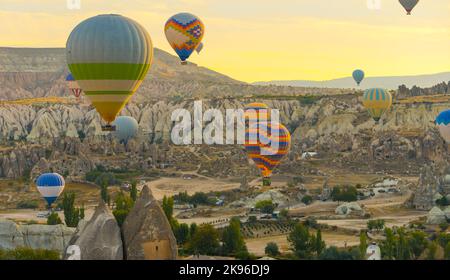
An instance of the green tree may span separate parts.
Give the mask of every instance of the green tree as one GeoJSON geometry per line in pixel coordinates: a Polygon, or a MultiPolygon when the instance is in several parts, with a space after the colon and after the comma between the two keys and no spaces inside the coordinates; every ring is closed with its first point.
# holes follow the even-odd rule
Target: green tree
{"type": "Polygon", "coordinates": [[[174,233],[175,236],[178,244],[180,245],[184,245],[190,238],[190,230],[189,225],[183,223],[179,225],[174,233]]]}
{"type": "Polygon", "coordinates": [[[406,235],[403,228],[399,228],[401,229],[398,229],[398,235],[396,247],[396,260],[410,260],[411,258],[411,251],[407,236],[406,235]]]}
{"type": "Polygon", "coordinates": [[[137,199],[138,194],[137,187],[137,181],[135,180],[134,179],[131,183],[130,195],[131,199],[135,202],[137,199]]]}
{"type": "Polygon", "coordinates": [[[316,253],[318,257],[326,247],[326,245],[324,241],[322,240],[322,236],[321,231],[319,228],[316,233],[315,240],[314,238],[313,249],[316,253]]]}
{"type": "Polygon", "coordinates": [[[311,254],[310,245],[310,238],[311,238],[307,227],[306,227],[300,223],[297,223],[294,227],[293,231],[288,235],[288,241],[292,250],[298,258],[302,259],[306,259],[310,258],[311,254]]]}
{"type": "Polygon", "coordinates": [[[428,243],[427,238],[425,233],[421,231],[415,231],[410,234],[409,242],[409,246],[414,259],[418,259],[426,248],[428,243]]]}
{"type": "Polygon", "coordinates": [[[269,256],[274,257],[278,256],[280,254],[279,249],[277,244],[273,242],[270,242],[266,245],[265,250],[265,254],[269,256]]]}
{"type": "Polygon", "coordinates": [[[386,238],[385,239],[381,244],[380,248],[383,253],[383,258],[387,259],[388,260],[393,260],[395,256],[395,247],[396,245],[395,236],[391,228],[385,228],[385,234],[386,238]]]}
{"type": "Polygon", "coordinates": [[[56,212],[53,212],[48,216],[47,221],[47,225],[55,225],[62,224],[62,221],[59,216],[56,212]]]}
{"type": "Polygon", "coordinates": [[[339,187],[335,187],[332,189],[331,198],[335,201],[343,201],[348,202],[357,201],[357,189],[353,186],[337,186],[339,187]]]}
{"type": "Polygon", "coordinates": [[[275,209],[275,205],[273,204],[272,200],[261,200],[263,201],[258,201],[255,206],[255,208],[260,210],[262,213],[271,214],[272,214],[275,209]]]}
{"type": "Polygon", "coordinates": [[[305,195],[301,200],[301,202],[307,205],[311,204],[311,203],[313,200],[312,196],[309,195],[305,195]]]}
{"type": "Polygon", "coordinates": [[[449,243],[445,246],[444,251],[444,256],[445,260],[450,260],[450,243],[449,243]]]}
{"type": "Polygon", "coordinates": [[[435,260],[436,258],[436,254],[438,249],[438,245],[437,242],[433,241],[434,242],[429,242],[428,247],[427,245],[427,250],[426,259],[429,260],[435,260]]]}
{"type": "Polygon", "coordinates": [[[194,236],[198,228],[197,224],[196,223],[192,223],[190,226],[189,233],[191,237],[194,236]]]}
{"type": "Polygon", "coordinates": [[[360,236],[360,243],[359,247],[360,255],[363,259],[366,254],[366,251],[368,246],[367,243],[367,235],[365,231],[361,231],[360,236]]]}
{"type": "Polygon", "coordinates": [[[287,209],[283,209],[281,210],[279,215],[280,219],[287,220],[289,220],[289,211],[287,209]]]}
{"type": "Polygon", "coordinates": [[[189,251],[195,254],[201,254],[212,255],[217,253],[220,247],[219,238],[219,234],[217,230],[211,225],[207,224],[202,224],[204,225],[199,226],[192,237],[189,243],[189,251]]]}
{"type": "Polygon", "coordinates": [[[230,221],[229,226],[224,229],[222,236],[222,240],[223,244],[222,249],[225,254],[235,254],[239,252],[247,250],[245,244],[244,238],[241,232],[241,224],[239,219],[234,217],[230,221]]]}
{"type": "Polygon", "coordinates": [[[173,217],[173,210],[174,202],[173,197],[169,197],[164,196],[163,198],[162,207],[165,214],[169,221],[171,221],[173,217]]]}
{"type": "Polygon", "coordinates": [[[127,216],[131,210],[134,205],[134,201],[130,197],[126,195],[121,191],[116,197],[115,200],[115,209],[113,210],[113,214],[116,219],[119,226],[121,227],[123,224],[127,216]]]}
{"type": "Polygon", "coordinates": [[[81,216],[84,216],[84,211],[80,211],[80,208],[76,208],[75,205],[75,197],[76,197],[75,193],[71,192],[67,193],[64,193],[63,202],[62,201],[65,220],[66,225],[69,227],[77,227],[78,223],[81,218],[81,216]]]}

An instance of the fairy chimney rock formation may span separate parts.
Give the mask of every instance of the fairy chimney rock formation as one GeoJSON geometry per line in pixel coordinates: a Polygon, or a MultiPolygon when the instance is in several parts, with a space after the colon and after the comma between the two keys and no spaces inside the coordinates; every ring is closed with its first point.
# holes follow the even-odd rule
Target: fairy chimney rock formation
{"type": "Polygon", "coordinates": [[[177,243],[168,220],[160,206],[149,190],[148,186],[144,186],[143,190],[134,207],[128,215],[122,227],[125,257],[129,260],[173,260],[177,258],[177,243]]]}

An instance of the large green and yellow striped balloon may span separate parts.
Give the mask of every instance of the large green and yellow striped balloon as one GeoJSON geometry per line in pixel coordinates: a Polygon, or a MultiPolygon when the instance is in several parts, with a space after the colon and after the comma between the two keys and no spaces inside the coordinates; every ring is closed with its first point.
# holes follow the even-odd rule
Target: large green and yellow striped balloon
{"type": "Polygon", "coordinates": [[[109,124],[115,120],[116,116],[124,107],[143,81],[150,67],[153,57],[153,48],[151,39],[148,33],[140,24],[133,20],[119,15],[98,15],[82,22],[73,30],[68,39],[66,47],[68,67],[78,83],[103,119],[109,124]]]}
{"type": "Polygon", "coordinates": [[[365,91],[363,98],[363,106],[367,109],[369,113],[376,122],[378,122],[383,114],[391,107],[392,103],[392,96],[387,90],[379,88],[373,88],[365,91]]]}

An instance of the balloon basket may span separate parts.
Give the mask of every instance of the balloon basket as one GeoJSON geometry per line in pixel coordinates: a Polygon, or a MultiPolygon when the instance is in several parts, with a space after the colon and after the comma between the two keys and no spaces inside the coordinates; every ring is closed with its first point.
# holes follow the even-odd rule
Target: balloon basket
{"type": "Polygon", "coordinates": [[[264,187],[271,186],[271,181],[270,177],[264,177],[263,180],[263,185],[264,187]]]}
{"type": "Polygon", "coordinates": [[[106,126],[102,126],[102,131],[109,132],[117,131],[116,130],[116,126],[108,125],[104,125],[106,126]]]}
{"type": "Polygon", "coordinates": [[[188,64],[187,61],[181,61],[181,65],[187,65],[188,64]]]}

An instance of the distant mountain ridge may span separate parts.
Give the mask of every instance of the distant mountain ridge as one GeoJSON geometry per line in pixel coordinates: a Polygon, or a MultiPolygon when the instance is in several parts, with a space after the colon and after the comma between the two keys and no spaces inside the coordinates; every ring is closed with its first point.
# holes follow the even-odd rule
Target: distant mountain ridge
{"type": "MultiPolygon", "coordinates": [[[[450,81],[450,72],[446,72],[442,73],[410,76],[397,76],[375,77],[366,77],[359,88],[364,89],[378,87],[390,89],[397,89],[399,86],[404,85],[410,88],[414,86],[425,88],[427,87],[431,87],[442,82],[446,82],[450,81]]],[[[252,83],[255,85],[273,85],[286,86],[303,87],[326,88],[357,88],[356,84],[352,77],[348,77],[344,78],[336,79],[325,81],[318,81],[296,80],[278,81],[258,82],[252,83]]]]}

